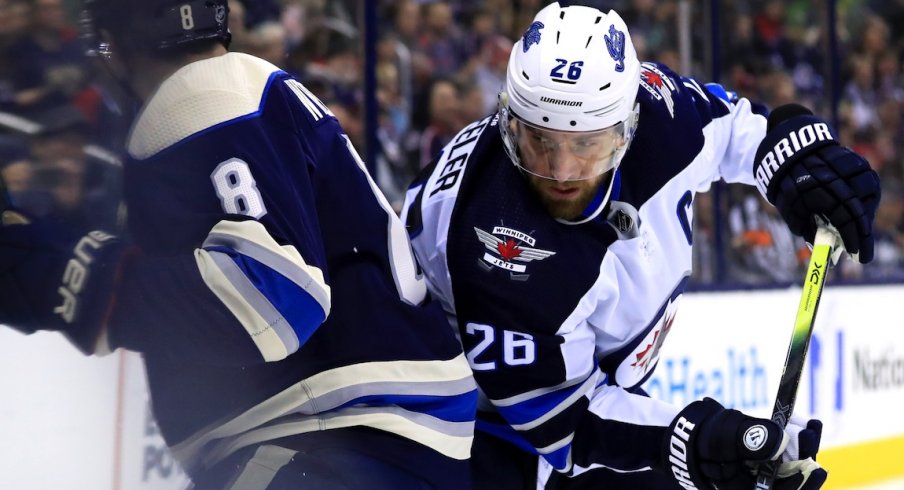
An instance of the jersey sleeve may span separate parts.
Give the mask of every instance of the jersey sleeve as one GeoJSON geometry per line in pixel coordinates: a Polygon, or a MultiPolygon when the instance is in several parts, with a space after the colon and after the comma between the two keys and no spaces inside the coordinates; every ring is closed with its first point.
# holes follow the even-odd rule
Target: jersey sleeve
{"type": "MultiPolygon", "coordinates": [[[[766,111],[764,107],[745,98],[739,98],[736,93],[728,92],[719,84],[703,84],[693,78],[677,75],[664,65],[653,63],[644,63],[644,65],[666,75],[681,87],[681,91],[687,93],[693,100],[707,143],[708,156],[713,165],[709,172],[705,172],[706,178],[701,181],[699,190],[704,191],[715,181],[721,179],[731,183],[742,183],[750,185],[754,184],[752,168],[755,152],[766,133],[766,111]]],[[[644,124],[641,118],[640,125],[644,124]]]]}
{"type": "Polygon", "coordinates": [[[713,180],[722,179],[730,183],[754,184],[752,167],[756,150],[766,133],[766,115],[763,107],[745,98],[738,98],[735,94],[727,92],[723,87],[717,84],[709,84],[703,85],[691,78],[681,76],[682,84],[691,90],[702,119],[712,121],[703,128],[707,138],[712,140],[712,157],[717,169],[713,180]]]}
{"type": "Polygon", "coordinates": [[[293,245],[279,245],[261,223],[253,220],[235,221],[223,220],[213,228],[202,246],[190,254],[165,257],[138,257],[125,264],[121,284],[114,296],[115,306],[109,327],[111,344],[143,352],[149,351],[168,352],[176,358],[202,360],[215,364],[243,364],[281,360],[298,350],[328,316],[330,308],[330,291],[320,268],[307,263],[293,245]]]}
{"type": "MultiPolygon", "coordinates": [[[[110,343],[139,351],[154,351],[175,359],[197,359],[206,363],[231,365],[278,361],[299,350],[327,318],[332,307],[325,248],[320,230],[314,179],[317,165],[333,164],[339,158],[352,159],[351,154],[331,151],[335,140],[345,138],[339,125],[323,104],[308,92],[302,92],[298,83],[282,74],[274,79],[264,97],[267,107],[223,126],[216,126],[184,145],[184,155],[174,156],[180,145],[165,150],[148,162],[177,170],[206,160],[214,171],[201,176],[209,188],[211,176],[222,174],[222,185],[203,202],[191,203],[187,211],[171,210],[180,227],[194,229],[200,223],[214,221],[195,247],[179,247],[176,253],[149,253],[126,262],[110,318],[110,343]],[[200,217],[196,223],[182,216],[195,212],[200,217]],[[209,213],[220,207],[219,216],[211,220],[209,213]],[[235,165],[222,171],[223,165],[235,165]]],[[[160,220],[146,213],[130,217],[130,227],[141,230],[143,218],[160,220]]],[[[153,237],[143,236],[142,243],[156,243],[153,237]]]]}

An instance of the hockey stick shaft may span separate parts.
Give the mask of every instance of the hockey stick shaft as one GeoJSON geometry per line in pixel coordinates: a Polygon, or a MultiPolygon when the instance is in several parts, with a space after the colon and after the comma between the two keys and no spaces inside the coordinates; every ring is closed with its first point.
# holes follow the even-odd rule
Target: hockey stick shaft
{"type": "MultiPolygon", "coordinates": [[[[818,227],[810,260],[804,280],[804,285],[784,366],[777,393],[771,420],[784,429],[791,417],[793,410],[808,348],[822,292],[830,258],[838,241],[837,231],[825,226],[818,227]]],[[[760,465],[757,475],[755,490],[771,490],[774,482],[780,461],[771,461],[760,465]]]]}
{"type": "Polygon", "coordinates": [[[14,210],[12,200],[2,176],[0,176],[0,225],[5,226],[27,224],[31,221],[26,216],[14,210]]]}
{"type": "Polygon", "coordinates": [[[0,177],[0,213],[12,207],[11,197],[10,196],[5,182],[1,174],[0,177]]]}

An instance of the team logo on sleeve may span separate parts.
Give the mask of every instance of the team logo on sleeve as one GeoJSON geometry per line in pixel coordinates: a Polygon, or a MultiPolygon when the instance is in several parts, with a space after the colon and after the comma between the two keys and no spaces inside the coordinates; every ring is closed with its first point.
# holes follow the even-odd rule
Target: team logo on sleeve
{"type": "Polygon", "coordinates": [[[478,238],[484,245],[487,250],[478,262],[485,270],[490,270],[492,266],[509,271],[512,279],[525,280],[530,276],[526,273],[527,263],[537,260],[544,260],[557,252],[534,248],[536,241],[531,235],[503,226],[497,226],[490,232],[474,227],[478,238]]]}
{"type": "Polygon", "coordinates": [[[621,363],[615,372],[615,379],[618,385],[625,387],[633,387],[644,381],[646,377],[655,367],[659,360],[662,348],[665,340],[671,330],[681,297],[682,285],[680,285],[657,314],[647,332],[633,350],[621,363]]]}
{"type": "Polygon", "coordinates": [[[654,65],[649,63],[642,63],[641,80],[641,85],[652,97],[658,101],[664,102],[672,118],[675,116],[674,103],[672,92],[677,90],[671,79],[654,65]]]}
{"type": "Polygon", "coordinates": [[[641,348],[635,351],[634,355],[635,359],[631,366],[643,371],[644,373],[658,360],[659,356],[660,350],[666,337],[670,330],[675,317],[675,311],[673,310],[666,317],[661,327],[654,330],[652,339],[642,342],[641,348]]]}

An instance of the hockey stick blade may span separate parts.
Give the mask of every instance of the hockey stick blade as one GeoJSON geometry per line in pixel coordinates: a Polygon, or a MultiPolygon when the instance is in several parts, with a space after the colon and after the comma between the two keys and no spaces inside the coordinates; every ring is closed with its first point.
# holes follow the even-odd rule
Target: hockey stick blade
{"type": "MultiPolygon", "coordinates": [[[[772,421],[784,429],[790,419],[792,414],[808,348],[828,268],[834,249],[840,246],[840,237],[837,231],[829,226],[820,224],[817,231],[810,260],[804,280],[804,285],[784,366],[772,414],[772,421]]],[[[754,490],[772,490],[780,461],[765,462],[759,466],[754,490]]]]}

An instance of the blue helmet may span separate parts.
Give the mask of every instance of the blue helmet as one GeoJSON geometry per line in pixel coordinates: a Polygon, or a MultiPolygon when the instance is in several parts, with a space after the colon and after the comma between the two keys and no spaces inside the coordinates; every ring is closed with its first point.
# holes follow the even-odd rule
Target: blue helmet
{"type": "Polygon", "coordinates": [[[228,9],[227,0],[84,0],[83,30],[90,43],[93,52],[100,54],[110,54],[109,45],[103,42],[99,32],[106,30],[122,46],[126,46],[129,51],[137,51],[151,54],[189,46],[199,41],[217,40],[227,47],[231,37],[228,28],[228,9]]]}

